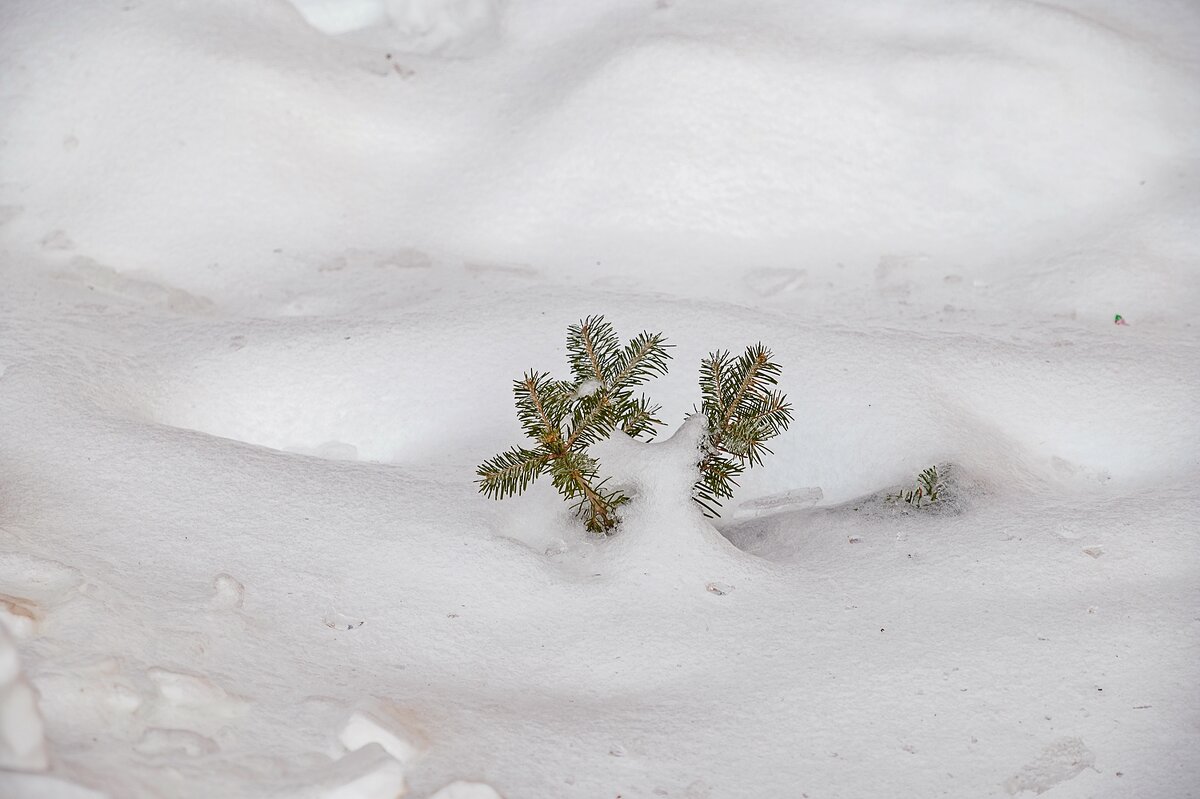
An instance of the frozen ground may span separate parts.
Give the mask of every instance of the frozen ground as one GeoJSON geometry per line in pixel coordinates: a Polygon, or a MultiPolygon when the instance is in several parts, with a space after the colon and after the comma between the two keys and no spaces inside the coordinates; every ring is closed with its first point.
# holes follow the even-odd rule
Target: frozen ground
{"type": "Polygon", "coordinates": [[[0,790],[0,797],[249,797],[507,799],[846,797],[1200,797],[1200,498],[1200,232],[1200,13],[1194,3],[1046,2],[537,1],[9,0],[0,6],[0,790]],[[680,453],[668,443],[636,460],[648,486],[614,539],[589,539],[547,485],[498,504],[475,493],[474,466],[520,438],[508,385],[529,366],[566,372],[561,343],[568,323],[602,312],[625,334],[662,329],[676,345],[673,373],[649,386],[675,428],[698,397],[694,370],[705,351],[765,341],[777,352],[798,419],[714,529],[669,490],[680,453]],[[952,499],[928,511],[897,509],[882,498],[931,463],[952,464],[952,499]]]}

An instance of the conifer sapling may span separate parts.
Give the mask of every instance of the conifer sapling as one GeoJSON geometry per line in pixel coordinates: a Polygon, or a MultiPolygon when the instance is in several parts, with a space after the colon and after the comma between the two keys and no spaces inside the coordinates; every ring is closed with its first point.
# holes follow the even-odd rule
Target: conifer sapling
{"type": "Polygon", "coordinates": [[[750,347],[735,360],[727,350],[711,353],[701,362],[700,385],[703,399],[700,411],[707,419],[707,432],[700,462],[700,478],[693,488],[693,497],[708,517],[716,517],[723,500],[731,499],[738,478],[745,470],[762,464],[763,455],[773,452],[763,443],[788,429],[793,412],[784,394],[775,388],[782,368],[771,359],[772,353],[760,343],[750,347]]]}
{"type": "MultiPolygon", "coordinates": [[[[652,439],[663,422],[656,417],[661,408],[633,390],[651,378],[666,374],[670,347],[661,333],[642,332],[622,347],[612,327],[600,316],[591,316],[570,327],[566,343],[573,381],[554,380],[548,373],[530,371],[513,384],[519,422],[533,446],[514,447],[484,462],[477,470],[480,492],[497,500],[521,493],[539,476],[549,473],[553,486],[568,500],[589,531],[607,534],[619,521],[617,510],[630,499],[599,476],[599,463],[587,453],[588,447],[620,430],[633,438],[652,439]]],[[[759,343],[735,359],[726,351],[713,352],[701,363],[700,384],[706,431],[696,458],[700,476],[693,488],[693,498],[707,516],[716,517],[723,500],[731,498],[739,475],[762,462],[763,455],[771,452],[764,442],[788,429],[793,414],[784,394],[775,388],[782,368],[771,359],[771,352],[759,343]]]]}
{"type": "Polygon", "coordinates": [[[939,501],[945,491],[945,486],[942,476],[939,472],[938,467],[934,465],[924,470],[918,475],[915,487],[907,490],[901,489],[899,493],[887,497],[887,501],[894,502],[902,501],[919,509],[924,501],[930,503],[935,503],[939,501]]]}
{"type": "Polygon", "coordinates": [[[618,428],[631,437],[651,440],[662,423],[656,416],[661,408],[633,389],[655,376],[666,374],[669,355],[663,334],[643,332],[622,347],[611,325],[599,316],[590,317],[569,328],[567,340],[568,359],[573,381],[553,380],[548,373],[530,371],[513,383],[518,417],[525,434],[537,444],[533,447],[515,447],[486,461],[478,469],[480,492],[499,500],[523,492],[539,475],[550,474],[553,486],[568,500],[589,531],[605,534],[617,524],[616,509],[630,500],[623,492],[605,487],[608,480],[599,478],[598,463],[586,453],[588,446],[609,437],[618,428]]]}

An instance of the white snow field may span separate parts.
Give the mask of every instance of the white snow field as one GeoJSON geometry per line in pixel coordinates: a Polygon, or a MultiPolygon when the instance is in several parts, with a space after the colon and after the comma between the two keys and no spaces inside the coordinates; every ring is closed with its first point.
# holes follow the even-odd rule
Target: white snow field
{"type": "Polygon", "coordinates": [[[847,799],[889,797],[1200,797],[1200,5],[1188,0],[906,0],[851,3],[768,0],[5,0],[0,6],[0,789],[2,799],[396,799],[847,799]],[[638,491],[613,537],[590,536],[546,481],[499,503],[477,493],[475,466],[521,439],[510,382],[532,367],[566,377],[566,326],[599,312],[625,337],[661,329],[675,346],[672,373],[646,386],[670,423],[654,445],[610,440],[596,450],[606,470],[638,491]],[[797,418],[714,525],[689,500],[696,428],[679,426],[698,399],[697,366],[705,352],[760,342],[774,349],[797,418]],[[885,498],[934,463],[950,478],[948,498],[917,510],[885,498]]]}

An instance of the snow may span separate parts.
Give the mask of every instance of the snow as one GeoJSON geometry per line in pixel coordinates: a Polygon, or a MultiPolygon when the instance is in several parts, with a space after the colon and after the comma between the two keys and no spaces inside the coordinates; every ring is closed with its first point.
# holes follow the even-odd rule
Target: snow
{"type": "Polygon", "coordinates": [[[365,747],[358,749],[337,761],[333,772],[327,780],[327,786],[317,794],[324,799],[388,799],[406,794],[402,766],[383,751],[379,744],[370,744],[365,747]]]}
{"type": "Polygon", "coordinates": [[[1034,762],[1027,765],[1020,772],[1005,783],[1005,787],[1009,794],[1015,795],[1024,791],[1030,791],[1040,794],[1077,775],[1086,768],[1093,767],[1094,756],[1078,738],[1062,738],[1049,745],[1034,762]]]}
{"type": "Polygon", "coordinates": [[[1199,796],[1200,592],[1197,533],[1200,198],[1200,14],[1192,3],[901,2],[430,0],[9,1],[0,8],[0,662],[0,797],[196,797],[534,797],[1199,796]],[[606,473],[636,496],[613,538],[588,536],[546,481],[503,503],[480,497],[472,481],[481,460],[521,440],[510,383],[529,367],[566,374],[566,326],[599,312],[623,335],[661,330],[674,346],[671,373],[645,386],[668,425],[653,445],[614,438],[595,448],[606,473]],[[713,524],[688,499],[698,438],[696,369],[705,353],[761,341],[776,353],[797,419],[713,524]],[[946,500],[918,509],[885,500],[934,463],[948,475],[946,500]]]}
{"type": "Polygon", "coordinates": [[[499,794],[487,784],[465,781],[455,781],[433,794],[431,799],[501,799],[499,794]]]}
{"type": "Polygon", "coordinates": [[[225,608],[230,609],[243,607],[244,601],[244,586],[235,578],[231,575],[223,573],[216,575],[213,580],[213,595],[209,605],[218,608],[225,608]]]}
{"type": "Polygon", "coordinates": [[[38,708],[36,695],[22,674],[16,647],[8,634],[0,628],[0,769],[42,771],[48,767],[43,721],[38,708]]]}
{"type": "Polygon", "coordinates": [[[372,743],[377,744],[402,765],[412,762],[419,755],[419,749],[402,735],[388,729],[389,725],[403,730],[403,723],[391,725],[367,714],[356,712],[348,720],[339,737],[340,742],[351,752],[372,743]]]}
{"type": "Polygon", "coordinates": [[[575,393],[575,397],[586,397],[591,396],[602,386],[597,380],[584,380],[578,384],[575,393]]]}
{"type": "Polygon", "coordinates": [[[499,0],[293,0],[292,4],[308,23],[321,32],[335,37],[366,31],[373,33],[368,39],[406,52],[462,54],[465,46],[494,29],[499,21],[499,0]]]}

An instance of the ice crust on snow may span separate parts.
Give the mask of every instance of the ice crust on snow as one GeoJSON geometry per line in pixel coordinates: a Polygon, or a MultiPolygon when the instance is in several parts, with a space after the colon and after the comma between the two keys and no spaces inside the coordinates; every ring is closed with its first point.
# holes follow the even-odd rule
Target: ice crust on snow
{"type": "Polygon", "coordinates": [[[754,516],[780,512],[797,508],[811,507],[822,500],[823,493],[820,487],[805,487],[746,501],[736,505],[736,515],[741,516],[754,516]]]}
{"type": "MultiPolygon", "coordinates": [[[[999,796],[1035,790],[1093,795],[1181,796],[1200,782],[1195,712],[1198,327],[1199,12],[1190,4],[955,2],[862,3],[406,0],[88,4],[14,0],[0,6],[0,627],[20,647],[21,684],[36,696],[54,774],[0,772],[2,797],[387,797],[467,790],[511,796],[999,796]],[[605,474],[635,497],[613,537],[589,537],[546,480],[502,504],[480,497],[471,481],[480,459],[521,441],[510,382],[531,366],[563,376],[565,327],[598,312],[623,331],[662,330],[675,346],[671,373],[645,386],[668,424],[653,445],[615,439],[593,449],[605,474]],[[797,421],[713,523],[690,502],[697,430],[682,420],[699,399],[694,368],[706,352],[758,342],[775,350],[797,421]],[[885,495],[935,462],[956,466],[955,501],[920,511],[886,504],[885,495]]],[[[30,747],[30,703],[5,704],[30,747]]]]}

